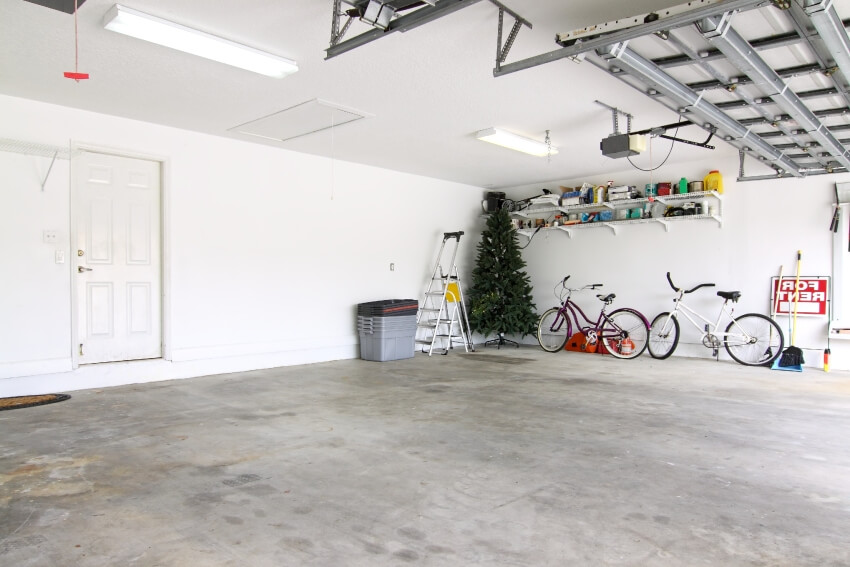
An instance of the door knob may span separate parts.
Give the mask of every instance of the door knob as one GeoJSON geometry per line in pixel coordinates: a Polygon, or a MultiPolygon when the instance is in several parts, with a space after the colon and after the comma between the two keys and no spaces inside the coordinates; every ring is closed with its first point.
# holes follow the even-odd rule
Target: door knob
{"type": "Polygon", "coordinates": [[[78,273],[89,272],[87,271],[92,271],[92,269],[87,267],[79,266],[78,269],[78,273]]]}

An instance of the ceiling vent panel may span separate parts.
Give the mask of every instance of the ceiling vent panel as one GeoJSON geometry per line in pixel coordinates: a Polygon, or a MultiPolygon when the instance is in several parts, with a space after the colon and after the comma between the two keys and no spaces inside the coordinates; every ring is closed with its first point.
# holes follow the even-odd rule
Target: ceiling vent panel
{"type": "Polygon", "coordinates": [[[373,115],[320,99],[313,99],[229,129],[241,134],[277,141],[287,141],[325,130],[342,126],[373,115]]]}

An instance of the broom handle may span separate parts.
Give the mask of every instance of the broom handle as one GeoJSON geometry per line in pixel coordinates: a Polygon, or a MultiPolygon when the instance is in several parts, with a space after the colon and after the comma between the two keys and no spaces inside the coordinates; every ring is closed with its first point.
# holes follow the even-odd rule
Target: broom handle
{"type": "Polygon", "coordinates": [[[782,282],[784,266],[780,265],[779,275],[778,279],[777,288],[774,296],[774,300],[772,306],[771,318],[775,319],[778,313],[780,302],[780,296],[782,288],[782,282]]]}
{"type": "Polygon", "coordinates": [[[797,317],[799,293],[798,287],[800,274],[801,256],[801,251],[798,249],[795,283],[794,305],[792,338],[791,343],[793,347],[796,343],[797,317]]]}
{"type": "MultiPolygon", "coordinates": [[[[771,319],[775,322],[778,312],[780,295],[782,287],[782,279],[784,267],[783,265],[780,265],[779,276],[776,290],[774,293],[774,299],[771,306],[771,319]]],[[[770,331],[770,337],[771,343],[773,340],[773,326],[771,326],[770,331]]]]}

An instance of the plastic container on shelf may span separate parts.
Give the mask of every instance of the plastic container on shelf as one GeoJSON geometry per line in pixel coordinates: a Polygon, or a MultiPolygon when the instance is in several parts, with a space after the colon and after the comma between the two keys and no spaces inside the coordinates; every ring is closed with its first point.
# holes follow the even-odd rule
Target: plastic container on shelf
{"type": "Polygon", "coordinates": [[[686,178],[682,177],[679,182],[678,185],[678,191],[676,191],[680,194],[683,194],[688,193],[688,182],[686,178]]]}
{"type": "Polygon", "coordinates": [[[594,190],[594,194],[593,203],[603,203],[606,201],[607,187],[600,185],[594,190]]]}
{"type": "Polygon", "coordinates": [[[703,191],[715,191],[720,194],[723,194],[723,180],[722,176],[718,170],[713,170],[703,179],[703,191]]]}

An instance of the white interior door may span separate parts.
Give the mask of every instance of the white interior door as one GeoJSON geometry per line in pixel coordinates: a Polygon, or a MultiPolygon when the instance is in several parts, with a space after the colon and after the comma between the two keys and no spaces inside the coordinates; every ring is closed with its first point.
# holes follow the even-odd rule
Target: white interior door
{"type": "Polygon", "coordinates": [[[162,357],[161,304],[161,176],[158,162],[83,151],[76,160],[73,202],[73,223],[76,233],[76,248],[73,252],[72,277],[76,278],[77,314],[77,356],[80,364],[153,358],[162,357]]]}

